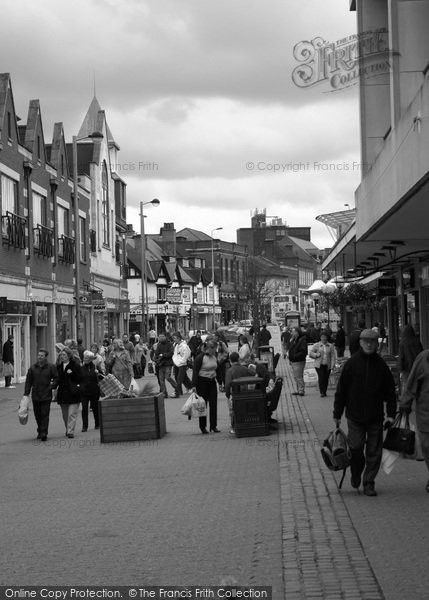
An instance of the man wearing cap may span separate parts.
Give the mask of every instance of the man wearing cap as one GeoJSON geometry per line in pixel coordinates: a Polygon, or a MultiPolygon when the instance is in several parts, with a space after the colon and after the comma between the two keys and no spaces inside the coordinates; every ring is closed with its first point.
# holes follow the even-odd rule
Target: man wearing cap
{"type": "Polygon", "coordinates": [[[348,426],[348,440],[352,455],[351,462],[351,486],[358,489],[363,478],[363,493],[368,496],[376,496],[374,481],[381,465],[383,436],[384,403],[386,403],[387,414],[386,427],[393,422],[396,411],[396,399],[394,379],[387,365],[377,352],[378,344],[378,334],[370,329],[364,329],[360,335],[360,350],[353,354],[345,364],[339,379],[335,395],[333,417],[338,427],[345,409],[348,426]]]}

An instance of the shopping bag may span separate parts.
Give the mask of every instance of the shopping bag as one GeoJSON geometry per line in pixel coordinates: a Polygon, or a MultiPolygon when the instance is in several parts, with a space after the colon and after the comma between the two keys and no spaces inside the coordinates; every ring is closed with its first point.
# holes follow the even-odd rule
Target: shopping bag
{"type": "Polygon", "coordinates": [[[196,393],[192,393],[191,410],[191,416],[194,418],[204,417],[207,416],[207,412],[205,400],[197,395],[196,393]]]}
{"type": "Polygon", "coordinates": [[[395,452],[406,454],[414,454],[415,448],[415,432],[411,430],[408,415],[404,415],[399,412],[392,425],[388,430],[383,444],[383,448],[395,452]]]}
{"type": "Polygon", "coordinates": [[[400,454],[397,452],[393,452],[384,448],[383,447],[382,458],[381,467],[388,476],[391,472],[397,459],[399,458],[400,454]]]}
{"type": "Polygon", "coordinates": [[[119,380],[112,374],[108,374],[99,381],[99,385],[102,395],[107,398],[116,397],[120,397],[122,393],[126,392],[125,388],[119,380]]]}
{"type": "Polygon", "coordinates": [[[154,374],[154,366],[153,362],[149,362],[147,366],[148,366],[148,373],[153,374],[154,374]]]}
{"type": "Polygon", "coordinates": [[[181,413],[191,419],[192,415],[192,406],[193,394],[191,394],[187,399],[181,409],[181,413]]]}
{"type": "Polygon", "coordinates": [[[3,375],[6,377],[13,377],[14,375],[14,367],[13,363],[9,362],[5,362],[4,364],[3,371],[3,375]]]}
{"type": "Polygon", "coordinates": [[[23,396],[23,398],[21,399],[18,411],[19,422],[23,425],[27,424],[29,411],[30,400],[29,396],[23,396]]]}

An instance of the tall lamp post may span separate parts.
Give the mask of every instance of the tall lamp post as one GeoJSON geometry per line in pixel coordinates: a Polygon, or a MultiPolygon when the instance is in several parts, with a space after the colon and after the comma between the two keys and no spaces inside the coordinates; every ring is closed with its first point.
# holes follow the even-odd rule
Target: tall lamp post
{"type": "Polygon", "coordinates": [[[213,296],[213,309],[212,322],[212,326],[213,332],[215,329],[215,281],[214,277],[215,273],[214,262],[214,246],[213,233],[216,231],[222,230],[224,228],[222,227],[218,227],[211,230],[211,250],[212,270],[212,274],[213,296]]]}
{"type": "Polygon", "coordinates": [[[140,202],[141,233],[141,283],[142,305],[142,329],[143,339],[147,342],[148,326],[148,301],[147,284],[146,261],[146,243],[144,223],[144,219],[143,206],[150,204],[154,206],[159,206],[160,202],[157,198],[147,202],[140,202]]]}
{"type": "Polygon", "coordinates": [[[79,198],[78,191],[78,176],[77,153],[77,142],[87,139],[101,139],[105,136],[100,132],[96,131],[89,135],[80,137],[76,136],[72,137],[73,176],[74,217],[75,225],[75,317],[76,339],[79,339],[80,319],[80,242],[81,244],[80,235],[79,198]]]}

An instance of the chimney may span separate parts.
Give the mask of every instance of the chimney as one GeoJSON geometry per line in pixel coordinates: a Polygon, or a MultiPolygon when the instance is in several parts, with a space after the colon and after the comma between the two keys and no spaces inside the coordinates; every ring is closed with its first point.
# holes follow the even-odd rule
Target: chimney
{"type": "Polygon", "coordinates": [[[164,254],[171,257],[176,258],[176,231],[174,227],[174,223],[164,223],[164,226],[160,229],[160,233],[162,240],[162,245],[164,250],[164,254]]]}

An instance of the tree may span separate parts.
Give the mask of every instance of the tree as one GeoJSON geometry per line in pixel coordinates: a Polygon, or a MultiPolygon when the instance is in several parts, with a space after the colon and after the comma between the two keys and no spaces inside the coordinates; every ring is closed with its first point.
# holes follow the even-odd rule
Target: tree
{"type": "Polygon", "coordinates": [[[276,273],[274,272],[272,263],[256,257],[248,257],[248,266],[246,288],[249,306],[253,320],[253,324],[256,330],[260,327],[261,323],[267,320],[267,315],[271,316],[271,302],[274,295],[278,293],[279,285],[279,280],[275,277],[276,273]]]}
{"type": "Polygon", "coordinates": [[[358,312],[370,308],[369,299],[370,299],[370,295],[367,289],[364,285],[357,283],[352,283],[342,287],[338,287],[333,291],[329,293],[319,295],[319,310],[327,312],[329,308],[333,309],[341,319],[347,307],[351,307],[353,312],[358,312]]]}

